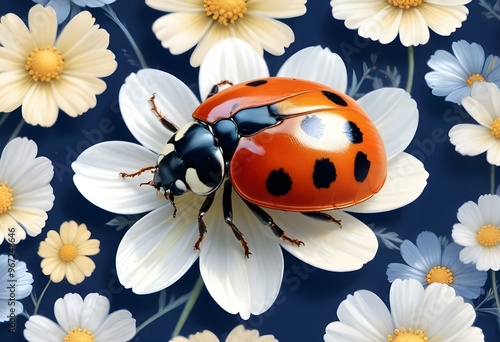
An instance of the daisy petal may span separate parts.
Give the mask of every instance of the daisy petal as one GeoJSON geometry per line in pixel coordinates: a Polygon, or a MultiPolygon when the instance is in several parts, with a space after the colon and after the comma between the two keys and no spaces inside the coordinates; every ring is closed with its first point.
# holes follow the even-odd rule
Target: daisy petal
{"type": "Polygon", "coordinates": [[[345,93],[347,88],[347,71],[344,63],[338,54],[331,52],[329,48],[321,48],[320,45],[303,49],[299,51],[286,60],[279,70],[276,76],[288,77],[311,80],[328,86],[345,93]]]}
{"type": "Polygon", "coordinates": [[[454,145],[456,151],[463,155],[470,156],[475,156],[480,154],[491,148],[491,146],[498,143],[494,137],[490,133],[490,129],[488,128],[473,124],[458,124],[451,128],[449,132],[450,142],[454,145]]]}
{"type": "Polygon", "coordinates": [[[45,317],[37,315],[32,315],[25,325],[25,328],[23,332],[24,336],[28,341],[33,342],[49,342],[55,340],[63,341],[65,336],[66,336],[66,332],[58,325],[56,323],[45,317]]]}
{"type": "Polygon", "coordinates": [[[29,28],[37,46],[44,46],[48,45],[52,46],[54,44],[57,32],[57,21],[56,14],[55,10],[51,7],[44,7],[39,5],[35,5],[29,12],[28,18],[29,28]]]}
{"type": "MultiPolygon", "coordinates": [[[[424,289],[418,280],[411,279],[405,280],[398,279],[393,282],[390,291],[390,301],[391,313],[394,324],[394,327],[414,327],[416,323],[414,318],[419,316],[421,309],[421,303],[425,293],[424,289]]],[[[418,325],[417,325],[417,329],[425,329],[418,325]]],[[[388,331],[392,332],[392,328],[388,331]]]]}
{"type": "Polygon", "coordinates": [[[198,259],[198,254],[193,247],[198,238],[197,215],[202,203],[197,203],[199,198],[188,194],[178,198],[177,203],[179,210],[175,218],[172,217],[173,211],[172,206],[168,205],[158,208],[145,216],[134,224],[123,237],[117,251],[116,261],[117,273],[121,284],[126,288],[131,288],[136,294],[146,294],[159,291],[169,286],[179,279],[191,266],[198,259]]]}
{"type": "Polygon", "coordinates": [[[200,67],[199,76],[199,84],[201,99],[206,99],[213,87],[223,80],[227,80],[234,84],[253,79],[269,76],[269,71],[265,60],[256,52],[254,48],[244,41],[236,38],[229,38],[218,43],[211,48],[204,59],[200,67]]]}
{"type": "Polygon", "coordinates": [[[400,40],[403,45],[406,46],[425,44],[429,41],[430,36],[428,27],[423,15],[420,10],[405,10],[402,15],[401,20],[399,31],[400,40]]]}
{"type": "Polygon", "coordinates": [[[119,172],[132,173],[149,166],[154,166],[156,162],[156,154],[139,145],[127,142],[113,141],[94,145],[82,152],[72,166],[75,173],[73,180],[79,191],[93,204],[101,208],[115,213],[128,214],[146,212],[165,204],[165,199],[160,196],[156,196],[153,188],[146,186],[140,186],[140,184],[149,182],[152,178],[151,172],[144,172],[139,176],[131,178],[121,178],[119,172]]]}
{"type": "Polygon", "coordinates": [[[280,1],[258,0],[247,0],[247,7],[251,8],[251,13],[254,15],[258,15],[270,17],[275,18],[290,18],[300,16],[306,13],[306,5],[305,7],[306,0],[287,0],[286,2],[280,1]],[[285,7],[284,2],[286,5],[285,7]]]}
{"type": "Polygon", "coordinates": [[[457,2],[455,6],[449,6],[449,1],[443,1],[443,4],[437,4],[437,1],[427,1],[418,7],[421,14],[422,14],[428,27],[433,31],[442,36],[448,36],[458,28],[462,26],[462,22],[466,20],[468,13],[467,7],[459,5],[457,2]]]}
{"type": "Polygon", "coordinates": [[[367,201],[345,209],[350,212],[365,213],[372,213],[392,210],[406,205],[418,198],[424,189],[427,183],[428,174],[423,165],[418,159],[407,153],[402,153],[388,162],[388,174],[386,182],[380,191],[367,201]]]}
{"type": "Polygon", "coordinates": [[[151,109],[151,104],[149,100],[154,93],[155,97],[155,102],[158,108],[165,116],[170,121],[176,125],[181,126],[188,122],[187,120],[199,103],[195,96],[189,88],[177,78],[165,72],[153,69],[143,69],[135,73],[130,74],[126,79],[120,90],[119,97],[119,102],[122,115],[125,122],[130,131],[141,144],[152,151],[159,153],[164,145],[170,137],[172,133],[165,129],[159,121],[157,116],[151,109]]]}
{"type": "Polygon", "coordinates": [[[0,111],[9,113],[18,108],[22,103],[27,93],[32,85],[32,81],[26,74],[25,70],[13,70],[15,71],[0,72],[0,111]]]}
{"type": "Polygon", "coordinates": [[[84,299],[83,305],[79,314],[79,321],[80,327],[84,327],[88,330],[92,332],[97,332],[101,324],[106,318],[109,312],[110,307],[110,303],[107,298],[96,293],[89,293],[84,299]]]}
{"type": "Polygon", "coordinates": [[[243,30],[251,31],[253,37],[259,41],[263,49],[274,55],[283,55],[285,47],[289,47],[290,45],[295,39],[293,31],[289,26],[279,21],[272,18],[252,15],[247,13],[245,17],[245,21],[241,21],[240,29],[243,30]]]}
{"type": "Polygon", "coordinates": [[[373,342],[373,337],[362,332],[348,325],[341,322],[331,322],[326,328],[326,333],[324,336],[324,341],[327,342],[348,341],[369,342],[373,342]]]}
{"type": "MultiPolygon", "coordinates": [[[[7,49],[15,52],[20,56],[27,56],[32,50],[38,46],[28,28],[18,16],[12,13],[8,13],[0,18],[0,45],[7,49]],[[24,44],[18,44],[21,40],[24,44]]],[[[44,7],[35,5],[31,10],[37,11],[44,7]]]]}
{"type": "Polygon", "coordinates": [[[51,127],[55,122],[58,116],[59,109],[52,93],[50,84],[41,84],[38,82],[31,86],[24,99],[22,106],[22,116],[26,122],[32,125],[39,125],[43,127],[51,127]]]}
{"type": "Polygon", "coordinates": [[[190,12],[201,11],[204,9],[200,5],[199,0],[171,0],[167,1],[163,0],[146,0],[146,4],[152,8],[166,12],[174,12],[178,11],[185,12],[190,12]]]}
{"type": "Polygon", "coordinates": [[[400,154],[409,145],[415,134],[418,124],[419,119],[418,110],[416,103],[405,90],[397,88],[382,88],[373,91],[360,98],[358,102],[366,112],[370,116],[381,135],[385,145],[388,160],[400,154]]]}
{"type": "MultiPolygon", "coordinates": [[[[475,82],[472,86],[471,96],[478,101],[490,116],[494,120],[500,117],[500,90],[496,84],[487,82],[475,82]]],[[[466,108],[468,112],[470,111],[466,108]]]]}
{"type": "Polygon", "coordinates": [[[288,242],[280,242],[283,248],[296,257],[311,265],[324,270],[340,272],[350,271],[359,269],[374,257],[378,247],[378,242],[372,230],[362,222],[348,214],[341,211],[328,211],[327,213],[342,222],[342,229],[336,224],[310,218],[300,213],[282,212],[269,210],[269,213],[289,237],[302,241],[305,244],[298,247],[288,242]]]}
{"type": "Polygon", "coordinates": [[[114,312],[107,316],[102,324],[98,328],[95,332],[95,336],[99,339],[103,341],[128,341],[133,338],[136,332],[135,325],[135,319],[133,319],[131,313],[126,310],[119,310],[114,312]]]}
{"type": "Polygon", "coordinates": [[[67,293],[64,297],[57,300],[54,305],[54,315],[56,319],[59,324],[65,331],[69,332],[75,327],[80,326],[80,314],[82,311],[84,304],[83,300],[79,294],[73,293],[67,293]]]}

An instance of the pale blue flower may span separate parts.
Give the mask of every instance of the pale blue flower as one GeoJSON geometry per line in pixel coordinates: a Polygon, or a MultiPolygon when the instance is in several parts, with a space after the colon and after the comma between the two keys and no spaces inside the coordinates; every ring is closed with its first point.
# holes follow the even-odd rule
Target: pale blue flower
{"type": "Polygon", "coordinates": [[[415,246],[410,240],[404,240],[400,247],[401,254],[406,264],[392,263],[388,265],[387,274],[390,283],[397,279],[413,279],[418,280],[424,287],[433,282],[447,283],[454,288],[457,294],[465,298],[472,299],[477,298],[481,292],[481,287],[485,284],[487,277],[487,272],[478,271],[474,264],[464,264],[459,259],[459,254],[462,247],[453,242],[445,245],[441,244],[439,239],[434,233],[425,231],[418,235],[415,246]]]}
{"type": "Polygon", "coordinates": [[[117,0],[32,0],[36,3],[41,4],[46,7],[47,6],[53,7],[57,14],[58,25],[60,24],[69,17],[71,18],[79,12],[81,7],[90,7],[94,8],[103,6],[114,2],[117,0]]]}
{"type": "Polygon", "coordinates": [[[23,305],[19,300],[27,297],[31,294],[32,290],[33,277],[27,270],[26,264],[13,258],[5,254],[0,254],[0,322],[4,322],[17,315],[23,312],[23,305]]]}
{"type": "Polygon", "coordinates": [[[469,43],[465,40],[452,43],[452,48],[454,55],[444,50],[438,50],[431,57],[427,64],[434,70],[425,75],[425,79],[429,87],[432,88],[432,94],[438,96],[446,96],[445,100],[456,103],[460,105],[463,98],[471,94],[471,87],[474,82],[479,81],[484,81],[494,83],[500,87],[500,59],[498,56],[490,55],[485,59],[485,54],[482,46],[476,43],[469,43]]]}

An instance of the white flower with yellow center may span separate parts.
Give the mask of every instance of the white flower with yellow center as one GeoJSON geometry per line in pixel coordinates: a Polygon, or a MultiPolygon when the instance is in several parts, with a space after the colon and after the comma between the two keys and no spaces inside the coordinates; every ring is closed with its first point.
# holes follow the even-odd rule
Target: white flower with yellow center
{"type": "Polygon", "coordinates": [[[358,34],[363,37],[379,41],[383,44],[391,43],[399,35],[401,43],[405,46],[418,45],[427,43],[429,39],[429,28],[436,33],[443,36],[448,36],[461,26],[462,22],[466,20],[469,11],[464,5],[472,0],[342,0],[331,0],[332,12],[335,19],[345,20],[344,25],[350,29],[358,29],[358,34]]]}
{"type": "Polygon", "coordinates": [[[12,13],[2,16],[0,20],[0,112],[11,112],[21,106],[24,120],[29,124],[50,127],[55,123],[60,109],[71,117],[79,116],[97,104],[96,95],[102,93],[106,88],[106,83],[100,79],[113,73],[117,67],[114,54],[108,49],[109,39],[108,33],[94,24],[95,20],[88,11],[81,12],[68,23],[56,39],[57,23],[56,14],[53,8],[36,5],[31,8],[28,17],[29,29],[18,16],[12,13]]]}
{"type": "Polygon", "coordinates": [[[390,303],[390,310],[375,293],[365,290],[360,290],[349,296],[339,306],[337,312],[338,321],[332,322],[327,326],[323,341],[330,342],[374,341],[399,342],[484,342],[484,336],[481,329],[472,325],[477,316],[472,305],[465,303],[463,298],[456,295],[454,289],[444,284],[434,283],[424,289],[421,283],[413,279],[405,280],[397,279],[391,286],[389,299],[390,303]]]}
{"type": "MultiPolygon", "coordinates": [[[[166,288],[182,277],[198,258],[201,275],[209,293],[222,308],[245,319],[264,312],[273,304],[279,293],[284,271],[283,248],[304,262],[324,270],[340,272],[359,269],[374,257],[378,247],[376,236],[368,226],[353,216],[339,210],[329,212],[334,218],[342,220],[342,230],[325,221],[314,219],[301,214],[276,210],[266,210],[287,235],[303,241],[304,245],[298,247],[278,238],[252,213],[239,196],[232,193],[234,223],[242,231],[252,254],[246,259],[240,242],[235,239],[222,214],[222,191],[217,192],[210,210],[203,217],[208,230],[198,252],[193,247],[199,236],[198,214],[205,197],[188,192],[175,198],[178,210],[174,219],[172,205],[161,195],[157,196],[152,188],[138,185],[152,180],[152,173],[145,172],[134,178],[121,178],[118,173],[136,171],[146,166],[155,165],[164,145],[171,135],[151,112],[150,95],[155,92],[158,107],[178,127],[192,121],[191,115],[200,102],[189,88],[174,76],[158,70],[144,69],[129,76],[121,88],[119,100],[122,115],[129,129],[142,145],[119,141],[113,141],[97,144],[84,151],[71,166],[75,172],[74,183],[82,194],[95,205],[112,212],[126,214],[151,211],[129,229],[120,243],[117,253],[117,273],[121,284],[139,294],[152,293],[166,288]]],[[[418,112],[415,102],[401,89],[384,89],[366,95],[359,103],[369,113],[381,131],[388,155],[388,179],[381,191],[365,202],[347,209],[359,212],[377,212],[391,210],[405,205],[416,199],[425,187],[428,174],[419,160],[403,152],[411,140],[418,125],[418,112]]],[[[269,76],[267,65],[252,47],[240,40],[230,39],[215,46],[209,53],[200,68],[199,83],[201,98],[206,98],[211,88],[222,80],[230,80],[236,83],[255,78],[269,76]]],[[[289,58],[277,75],[315,80],[344,92],[347,85],[347,71],[339,56],[319,47],[305,49],[289,58]]]]}
{"type": "Polygon", "coordinates": [[[280,55],[284,53],[284,48],[289,46],[294,40],[294,34],[290,27],[274,18],[289,18],[303,15],[306,11],[305,0],[268,0],[264,1],[254,0],[146,0],[146,4],[155,9],[172,13],[162,16],[153,23],[153,30],[163,47],[168,48],[172,54],[182,54],[196,45],[190,60],[191,66],[199,66],[210,48],[220,40],[230,37],[236,37],[244,40],[248,43],[262,56],[263,50],[275,55],[280,55]]]}
{"type": "Polygon", "coordinates": [[[41,315],[32,315],[25,324],[24,335],[25,339],[29,342],[52,342],[56,341],[67,342],[125,342],[130,340],[135,335],[136,329],[136,323],[130,312],[126,310],[119,310],[109,314],[110,304],[107,298],[96,293],[90,293],[83,299],[79,294],[69,293],[57,300],[54,305],[54,313],[57,323],[41,315]]]}
{"type": "MultiPolygon", "coordinates": [[[[225,340],[227,342],[279,342],[273,335],[268,335],[260,336],[258,330],[246,330],[243,325],[239,325],[231,331],[225,340]]],[[[180,336],[175,337],[168,342],[220,342],[216,335],[210,331],[206,330],[201,332],[191,335],[187,338],[180,336]]]]}
{"type": "Polygon", "coordinates": [[[474,263],[477,269],[483,271],[491,270],[498,271],[500,268],[500,210],[500,197],[496,195],[484,195],[479,197],[477,204],[472,201],[468,201],[459,208],[457,216],[460,223],[457,223],[453,226],[452,235],[453,240],[458,244],[464,247],[460,253],[460,260],[465,263],[474,263]]]}
{"type": "Polygon", "coordinates": [[[471,116],[478,124],[458,124],[451,128],[449,132],[450,141],[455,147],[456,151],[465,156],[475,156],[486,152],[486,157],[489,164],[500,166],[500,89],[494,83],[482,82],[475,82],[472,86],[471,95],[466,97],[462,100],[462,105],[471,116]]]}
{"type": "Polygon", "coordinates": [[[6,145],[0,158],[0,245],[4,240],[15,244],[29,236],[37,236],[45,225],[47,218],[47,212],[52,209],[54,199],[53,190],[50,184],[54,174],[53,166],[50,160],[45,157],[36,157],[38,148],[35,142],[26,138],[15,138],[6,145]]]}
{"type": "Polygon", "coordinates": [[[53,230],[48,231],[46,239],[40,243],[38,252],[39,256],[43,258],[41,265],[43,273],[50,276],[51,281],[58,283],[66,278],[70,284],[75,285],[81,283],[85,278],[90,276],[95,268],[95,263],[87,256],[99,254],[99,240],[95,239],[89,239],[91,234],[84,223],[79,225],[74,221],[63,222],[58,233],[53,230]]]}

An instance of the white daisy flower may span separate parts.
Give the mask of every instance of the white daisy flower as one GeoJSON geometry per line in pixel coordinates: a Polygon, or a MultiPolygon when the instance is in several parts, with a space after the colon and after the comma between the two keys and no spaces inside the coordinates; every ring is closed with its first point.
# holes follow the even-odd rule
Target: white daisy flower
{"type": "Polygon", "coordinates": [[[339,306],[337,312],[338,321],[332,322],[327,326],[324,341],[328,342],[375,341],[386,341],[390,342],[407,341],[472,342],[484,342],[484,336],[481,329],[472,325],[477,316],[472,305],[465,303],[462,297],[456,295],[454,289],[446,285],[437,283],[431,284],[425,290],[419,281],[413,279],[405,280],[398,279],[391,285],[390,294],[390,310],[375,293],[365,290],[360,290],[349,296],[339,306]]]}
{"type": "MultiPolygon", "coordinates": [[[[128,77],[120,92],[120,108],[126,124],[141,145],[116,141],[97,144],[84,151],[73,164],[75,185],[84,196],[97,206],[115,213],[129,214],[151,211],[134,225],[124,236],[117,252],[117,271],[121,284],[139,294],[155,292],[169,286],[179,279],[199,257],[200,271],[208,291],[221,307],[246,319],[252,314],[260,314],[271,306],[279,293],[284,267],[281,246],[300,259],[316,267],[331,271],[348,271],[358,269],[373,258],[379,245],[371,229],[359,220],[342,211],[330,211],[331,215],[342,221],[342,229],[332,229],[332,224],[309,218],[299,213],[266,210],[288,236],[301,240],[305,245],[299,248],[286,241],[279,240],[250,211],[239,196],[233,194],[233,216],[250,247],[252,255],[248,259],[222,217],[222,191],[218,191],[211,208],[204,218],[208,231],[201,245],[201,252],[192,248],[198,237],[198,212],[205,198],[188,193],[176,198],[178,210],[176,218],[172,217],[173,209],[164,196],[154,196],[151,187],[138,187],[139,183],[151,181],[151,174],[144,173],[135,178],[122,179],[117,173],[135,171],[149,165],[155,165],[158,155],[171,134],[160,125],[147,100],[155,92],[157,104],[173,123],[180,126],[192,121],[191,114],[200,103],[187,86],[171,75],[157,70],[145,69],[128,77]]],[[[408,204],[419,196],[425,186],[428,174],[418,160],[403,152],[415,133],[418,121],[418,112],[414,101],[403,90],[378,91],[359,101],[372,116],[377,126],[381,129],[389,160],[388,180],[380,192],[364,203],[348,209],[360,212],[375,212],[389,210],[408,204]]],[[[246,42],[233,41],[221,43],[212,49],[200,68],[200,86],[201,98],[206,97],[210,88],[221,80],[230,79],[235,83],[269,75],[265,62],[246,42]],[[243,71],[238,67],[244,63],[247,67],[243,71]]],[[[339,56],[318,48],[303,50],[304,61],[299,55],[290,58],[278,75],[297,77],[296,73],[302,73],[335,83],[331,78],[342,74],[334,88],[346,87],[346,72],[339,56]]]]}
{"type": "Polygon", "coordinates": [[[479,82],[475,82],[472,87],[471,95],[466,97],[462,101],[462,105],[466,110],[478,124],[458,124],[452,127],[449,132],[450,141],[455,147],[456,151],[465,156],[475,156],[486,152],[486,158],[489,163],[498,166],[500,165],[500,89],[494,83],[479,82]]]}
{"type": "Polygon", "coordinates": [[[53,7],[56,12],[57,16],[58,23],[60,24],[69,17],[71,18],[79,12],[81,7],[86,7],[86,6],[95,8],[103,6],[114,2],[117,0],[32,0],[36,3],[38,3],[44,6],[48,6],[53,7]]]}
{"type": "Polygon", "coordinates": [[[23,304],[19,301],[31,295],[32,290],[33,276],[28,272],[26,263],[5,254],[0,254],[0,322],[15,320],[16,315],[23,313],[23,304]],[[8,270],[9,268],[13,268],[13,270],[8,270]]]}
{"type": "MultiPolygon", "coordinates": [[[[243,325],[239,325],[231,331],[225,340],[227,342],[279,342],[273,335],[268,335],[260,336],[258,330],[249,330],[245,329],[243,325]]],[[[175,337],[168,342],[220,342],[216,335],[210,331],[206,330],[205,331],[196,333],[188,338],[180,336],[175,337]]]]}
{"type": "Polygon", "coordinates": [[[25,324],[24,335],[25,339],[30,342],[44,342],[65,341],[69,342],[78,341],[109,342],[107,341],[122,342],[129,341],[135,335],[136,329],[135,320],[128,310],[119,310],[109,314],[110,304],[107,298],[96,293],[90,293],[83,299],[79,294],[69,293],[55,302],[54,307],[54,313],[57,323],[41,315],[32,315],[25,324]]]}
{"type": "Polygon", "coordinates": [[[44,157],[36,157],[38,149],[35,142],[26,138],[15,138],[5,146],[0,159],[0,245],[4,240],[16,244],[26,238],[26,234],[33,237],[39,235],[47,219],[47,212],[52,209],[54,199],[53,190],[50,184],[54,174],[53,167],[51,161],[44,157]],[[14,228],[14,233],[10,230],[14,228]]]}
{"type": "Polygon", "coordinates": [[[428,43],[429,38],[429,28],[436,33],[446,37],[459,28],[466,19],[469,11],[464,5],[472,0],[451,0],[447,1],[433,0],[331,0],[332,12],[335,19],[343,20],[346,27],[350,29],[357,29],[360,36],[380,41],[383,45],[392,42],[398,35],[403,46],[415,46],[428,43]]]}
{"type": "Polygon", "coordinates": [[[483,271],[491,270],[498,271],[500,268],[500,210],[500,197],[496,195],[483,195],[479,197],[477,204],[473,201],[469,201],[465,203],[459,208],[457,216],[460,223],[457,223],[453,226],[452,235],[453,240],[458,244],[464,247],[460,253],[460,260],[467,264],[474,263],[477,269],[483,271]]]}
{"type": "Polygon", "coordinates": [[[81,12],[70,21],[56,39],[57,27],[56,13],[53,8],[36,5],[30,9],[28,16],[29,29],[17,15],[10,13],[0,18],[0,112],[11,112],[21,106],[24,120],[31,125],[52,126],[56,121],[60,109],[73,118],[96,106],[96,95],[102,93],[106,88],[106,83],[100,79],[113,73],[117,67],[114,54],[108,49],[109,39],[108,33],[94,24],[95,20],[88,11],[81,12]]]}
{"type": "Polygon", "coordinates": [[[200,65],[210,48],[215,44],[225,38],[236,37],[244,40],[248,43],[262,56],[264,50],[275,55],[280,55],[284,53],[284,48],[289,46],[295,40],[291,27],[273,18],[281,19],[302,16],[306,11],[305,0],[265,0],[186,0],[182,1],[174,0],[146,0],[146,4],[155,9],[171,13],[161,17],[154,22],[152,29],[164,47],[169,49],[172,54],[181,54],[197,45],[192,54],[190,60],[191,65],[195,67],[200,65]]]}
{"type": "Polygon", "coordinates": [[[470,95],[472,86],[476,82],[491,82],[500,87],[500,58],[490,54],[485,60],[485,55],[482,46],[476,43],[469,43],[465,40],[461,40],[452,44],[453,55],[444,50],[438,50],[431,57],[427,64],[434,70],[425,75],[425,79],[429,87],[432,88],[432,94],[438,96],[446,96],[444,100],[460,104],[463,98],[470,95]]]}

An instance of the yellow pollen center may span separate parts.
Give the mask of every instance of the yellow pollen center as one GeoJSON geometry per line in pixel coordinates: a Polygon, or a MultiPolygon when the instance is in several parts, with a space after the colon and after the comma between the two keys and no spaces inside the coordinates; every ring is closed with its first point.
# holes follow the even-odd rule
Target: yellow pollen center
{"type": "Polygon", "coordinates": [[[489,224],[481,227],[477,233],[476,238],[479,244],[485,247],[492,247],[497,245],[500,241],[500,228],[496,226],[489,224]]]}
{"type": "Polygon", "coordinates": [[[204,8],[207,16],[211,16],[213,20],[217,21],[221,25],[227,26],[235,23],[238,18],[243,18],[247,10],[246,0],[204,0],[204,8]]]}
{"type": "Polygon", "coordinates": [[[500,118],[496,118],[493,123],[491,127],[491,132],[492,134],[496,139],[500,139],[500,118]]]}
{"type": "Polygon", "coordinates": [[[474,82],[483,82],[487,80],[480,74],[476,73],[474,74],[472,74],[467,78],[466,83],[468,86],[472,86],[474,82]]]}
{"type": "Polygon", "coordinates": [[[64,338],[64,342],[94,342],[95,340],[94,336],[91,332],[86,329],[83,329],[76,327],[68,333],[64,338]]]}
{"type": "Polygon", "coordinates": [[[12,193],[12,189],[6,186],[6,182],[2,182],[4,183],[0,183],[0,214],[2,214],[11,210],[12,206],[13,198],[12,193]]]}
{"type": "Polygon", "coordinates": [[[424,1],[425,0],[387,0],[388,3],[396,7],[398,7],[402,9],[408,9],[420,6],[424,1]]]}
{"type": "Polygon", "coordinates": [[[59,79],[64,66],[64,61],[59,50],[52,46],[41,46],[43,47],[38,47],[31,51],[25,65],[25,67],[29,74],[35,82],[39,81],[44,82],[49,82],[54,79],[59,79]]]}
{"type": "Polygon", "coordinates": [[[388,336],[387,339],[388,342],[427,342],[429,341],[428,337],[426,337],[424,332],[421,330],[416,330],[415,332],[413,328],[409,328],[408,330],[402,327],[399,329],[395,329],[394,332],[394,337],[391,335],[388,336]]]}
{"type": "Polygon", "coordinates": [[[66,262],[68,262],[72,261],[76,258],[77,254],[77,248],[72,244],[64,244],[59,251],[59,255],[60,259],[66,262]]]}
{"type": "Polygon", "coordinates": [[[452,271],[448,268],[444,266],[435,266],[428,272],[426,276],[426,280],[428,284],[437,283],[447,284],[449,285],[453,283],[454,281],[454,277],[452,271]]]}

